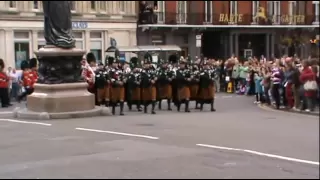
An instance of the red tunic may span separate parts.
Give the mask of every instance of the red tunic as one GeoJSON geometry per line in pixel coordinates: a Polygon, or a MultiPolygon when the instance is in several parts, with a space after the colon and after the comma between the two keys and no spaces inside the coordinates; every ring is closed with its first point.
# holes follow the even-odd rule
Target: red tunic
{"type": "Polygon", "coordinates": [[[24,84],[21,84],[25,87],[31,87],[32,83],[32,79],[30,78],[31,76],[30,77],[31,72],[29,71],[23,71],[22,78],[22,83],[24,84]]]}
{"type": "MultiPolygon", "coordinates": [[[[307,67],[309,68],[304,68],[301,73],[300,76],[300,81],[303,85],[304,84],[308,81],[312,81],[316,80],[316,76],[315,75],[311,68],[307,67]]],[[[305,91],[304,94],[307,97],[313,97],[315,95],[316,91],[305,91]]]]}
{"type": "Polygon", "coordinates": [[[89,86],[87,87],[90,89],[94,88],[94,84],[93,80],[94,76],[93,74],[89,69],[85,68],[84,68],[82,72],[82,75],[84,79],[85,79],[89,86]]]}
{"type": "Polygon", "coordinates": [[[9,78],[6,73],[2,72],[0,72],[0,88],[8,88],[9,80],[9,78]]]}
{"type": "Polygon", "coordinates": [[[29,74],[31,80],[30,87],[33,88],[35,83],[37,82],[38,78],[38,72],[35,70],[31,70],[31,72],[29,74]]]}

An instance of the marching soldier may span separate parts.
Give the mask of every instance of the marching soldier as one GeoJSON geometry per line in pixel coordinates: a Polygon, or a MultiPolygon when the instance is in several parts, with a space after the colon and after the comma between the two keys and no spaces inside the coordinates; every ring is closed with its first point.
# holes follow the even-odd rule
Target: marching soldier
{"type": "Polygon", "coordinates": [[[178,70],[176,71],[176,75],[177,93],[177,110],[180,111],[181,104],[184,103],[185,103],[185,112],[190,112],[189,108],[190,92],[189,83],[190,83],[192,78],[191,75],[191,71],[185,66],[187,65],[185,61],[183,60],[184,59],[180,60],[180,66],[178,70]]]}
{"type": "MultiPolygon", "coordinates": [[[[176,71],[177,71],[179,67],[178,68],[178,63],[177,58],[178,58],[176,54],[173,54],[169,56],[169,62],[168,67],[174,74],[175,77],[176,75],[176,71]]],[[[172,100],[175,106],[177,106],[178,99],[177,96],[177,87],[176,78],[173,78],[170,84],[171,84],[172,92],[172,100]]]]}
{"type": "Polygon", "coordinates": [[[198,99],[199,83],[199,66],[196,64],[192,64],[192,66],[190,66],[190,70],[192,74],[192,78],[189,86],[190,88],[190,100],[195,101],[196,101],[196,109],[198,109],[198,99]]]}
{"type": "Polygon", "coordinates": [[[1,106],[2,108],[6,108],[10,106],[9,97],[8,84],[9,86],[9,79],[8,75],[4,72],[5,66],[4,60],[2,59],[0,59],[0,96],[1,106]]]}
{"type": "Polygon", "coordinates": [[[86,59],[87,63],[84,65],[82,74],[84,77],[84,78],[88,84],[88,91],[93,94],[95,95],[95,104],[98,105],[97,98],[97,92],[95,86],[95,72],[97,68],[96,61],[94,54],[90,52],[86,55],[86,59]]]}
{"type": "Polygon", "coordinates": [[[109,105],[110,95],[110,80],[109,75],[107,70],[102,63],[98,63],[98,68],[95,72],[95,87],[97,91],[97,104],[98,106],[103,104],[103,101],[106,107],[110,106],[109,105]]]}
{"type": "Polygon", "coordinates": [[[110,75],[111,83],[111,91],[110,104],[112,107],[112,113],[114,116],[115,112],[115,108],[117,105],[117,103],[120,103],[120,115],[124,115],[123,111],[124,105],[125,91],[124,84],[126,83],[126,79],[124,74],[122,70],[118,68],[118,62],[112,57],[111,56],[109,60],[111,64],[112,62],[112,66],[109,71],[110,75]]]}
{"type": "Polygon", "coordinates": [[[132,105],[137,105],[137,107],[138,111],[142,111],[141,108],[141,91],[140,87],[141,79],[141,70],[138,66],[138,58],[134,57],[130,59],[131,65],[131,69],[132,69],[128,74],[126,90],[127,94],[127,103],[130,111],[131,109],[132,111],[132,105]]]}
{"type": "Polygon", "coordinates": [[[23,99],[28,95],[30,95],[33,91],[32,85],[34,80],[30,69],[28,61],[24,60],[23,62],[22,60],[20,67],[23,72],[22,71],[21,82],[23,89],[22,87],[22,92],[18,98],[17,98],[19,103],[22,99],[23,99]]]}
{"type": "Polygon", "coordinates": [[[200,77],[199,86],[200,84],[199,93],[200,111],[204,110],[203,109],[203,105],[206,104],[210,104],[211,106],[211,111],[215,111],[214,106],[214,97],[215,93],[214,84],[214,76],[215,78],[214,70],[210,69],[210,65],[205,62],[204,61],[203,68],[200,73],[200,77]]]}
{"type": "Polygon", "coordinates": [[[157,76],[158,78],[157,82],[157,86],[158,104],[160,110],[161,108],[161,101],[166,98],[168,106],[168,110],[171,111],[171,106],[172,92],[172,88],[171,83],[174,78],[175,73],[172,68],[171,70],[168,66],[168,63],[166,62],[162,62],[157,72],[157,76]]]}
{"type": "Polygon", "coordinates": [[[152,109],[151,113],[154,114],[156,114],[155,110],[156,100],[156,80],[157,82],[156,72],[152,64],[151,63],[151,58],[146,58],[144,63],[143,65],[143,69],[141,73],[141,99],[144,106],[144,113],[147,113],[147,109],[150,103],[152,105],[152,109]]]}

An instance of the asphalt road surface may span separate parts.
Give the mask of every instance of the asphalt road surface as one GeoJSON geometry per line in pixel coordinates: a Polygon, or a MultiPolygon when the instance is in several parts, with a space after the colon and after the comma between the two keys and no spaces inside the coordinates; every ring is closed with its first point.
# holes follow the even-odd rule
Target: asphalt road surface
{"type": "MultiPolygon", "coordinates": [[[[35,121],[29,120],[14,120],[0,113],[0,157],[0,178],[142,178],[310,178],[319,179],[319,117],[263,110],[253,104],[253,98],[242,96],[234,96],[219,94],[216,100],[216,106],[217,112],[210,112],[208,106],[204,113],[194,109],[189,113],[161,110],[156,115],[146,114],[139,112],[126,112],[126,116],[117,116],[98,118],[89,118],[66,120],[35,121]]],[[[162,103],[164,110],[166,103],[162,103]]]]}

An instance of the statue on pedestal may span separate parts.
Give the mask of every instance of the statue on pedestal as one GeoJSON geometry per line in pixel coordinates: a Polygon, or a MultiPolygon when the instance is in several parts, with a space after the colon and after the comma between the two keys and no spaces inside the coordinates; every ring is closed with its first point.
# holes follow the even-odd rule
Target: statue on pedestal
{"type": "Polygon", "coordinates": [[[81,76],[81,63],[80,63],[85,52],[84,50],[75,48],[75,40],[72,34],[71,9],[71,1],[43,1],[44,23],[44,34],[46,42],[46,46],[35,53],[37,56],[39,63],[38,73],[39,75],[38,83],[43,84],[52,84],[71,83],[84,82],[81,76]]]}
{"type": "Polygon", "coordinates": [[[69,1],[42,1],[43,3],[44,21],[44,34],[47,46],[48,45],[53,45],[57,47],[69,49],[70,48],[74,48],[75,46],[75,40],[72,34],[71,10],[71,2],[69,1]]]}

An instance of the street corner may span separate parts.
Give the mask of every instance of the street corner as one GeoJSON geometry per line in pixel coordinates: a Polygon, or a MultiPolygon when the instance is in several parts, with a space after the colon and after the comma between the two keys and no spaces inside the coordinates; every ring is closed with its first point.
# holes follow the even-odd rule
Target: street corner
{"type": "Polygon", "coordinates": [[[276,109],[275,107],[263,104],[258,104],[257,106],[261,109],[268,111],[282,113],[297,114],[311,116],[319,116],[319,111],[308,112],[299,110],[300,111],[296,110],[291,110],[280,108],[281,109],[276,109]]]}

